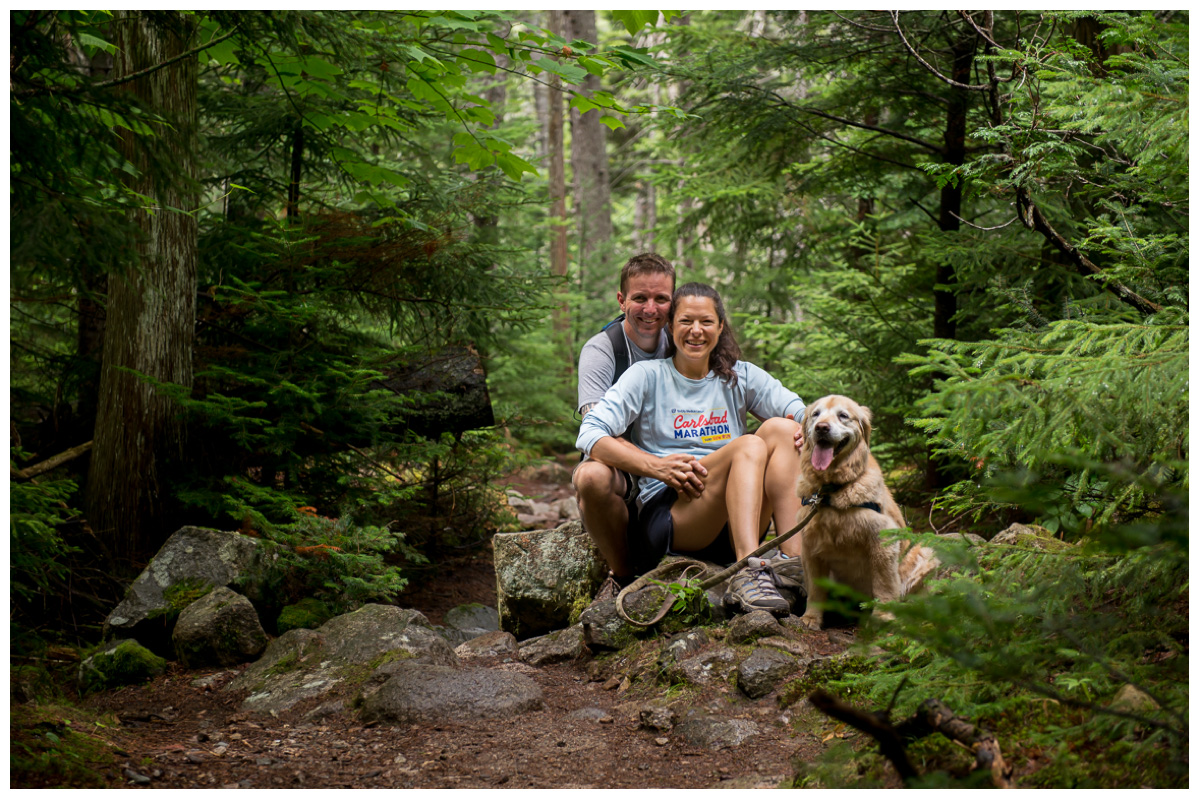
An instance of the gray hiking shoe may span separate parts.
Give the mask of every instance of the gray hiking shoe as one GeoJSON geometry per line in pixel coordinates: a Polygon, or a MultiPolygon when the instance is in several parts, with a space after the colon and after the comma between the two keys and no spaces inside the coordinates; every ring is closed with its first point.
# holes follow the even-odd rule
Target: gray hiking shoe
{"type": "Polygon", "coordinates": [[[775,576],[777,587],[795,589],[803,593],[805,592],[805,574],[801,559],[797,557],[790,557],[780,551],[773,551],[775,555],[764,559],[771,568],[775,576]]]}
{"type": "Polygon", "coordinates": [[[790,603],[780,595],[775,582],[775,577],[771,568],[766,562],[758,558],[750,558],[746,566],[731,578],[724,599],[725,605],[738,605],[746,612],[765,610],[775,615],[787,615],[790,611],[790,603]]]}

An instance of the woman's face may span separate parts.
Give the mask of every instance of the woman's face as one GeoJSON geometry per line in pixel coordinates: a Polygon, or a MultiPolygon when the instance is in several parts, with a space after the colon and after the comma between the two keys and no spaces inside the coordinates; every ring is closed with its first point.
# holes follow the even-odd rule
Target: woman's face
{"type": "Polygon", "coordinates": [[[675,299],[671,335],[678,355],[690,362],[707,364],[708,358],[718,342],[723,326],[718,317],[715,303],[711,298],[698,296],[688,296],[675,299]]]}

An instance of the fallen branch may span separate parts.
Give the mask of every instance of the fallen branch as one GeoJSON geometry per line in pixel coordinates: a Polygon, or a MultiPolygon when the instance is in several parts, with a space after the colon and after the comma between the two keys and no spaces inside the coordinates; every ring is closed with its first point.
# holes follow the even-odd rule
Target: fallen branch
{"type": "Polygon", "coordinates": [[[28,480],[51,470],[60,465],[76,458],[91,449],[94,441],[89,441],[85,443],[70,449],[37,464],[21,470],[11,470],[11,476],[16,479],[28,480]]]}
{"type": "Polygon", "coordinates": [[[829,716],[846,723],[871,736],[879,743],[881,754],[889,760],[906,783],[919,776],[908,757],[903,743],[937,732],[972,751],[976,758],[975,768],[989,771],[995,788],[1015,788],[1012,779],[1012,768],[1005,763],[994,735],[976,727],[954,713],[939,700],[931,699],[924,701],[913,716],[895,726],[889,724],[887,712],[867,712],[849,705],[821,690],[817,690],[808,697],[814,706],[829,716]]]}

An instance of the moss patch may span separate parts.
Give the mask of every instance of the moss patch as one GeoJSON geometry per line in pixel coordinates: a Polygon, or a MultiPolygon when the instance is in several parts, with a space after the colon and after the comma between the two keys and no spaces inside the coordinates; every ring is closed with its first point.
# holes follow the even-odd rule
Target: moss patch
{"type": "Polygon", "coordinates": [[[95,715],[82,709],[67,706],[48,705],[44,706],[13,706],[10,716],[10,788],[107,788],[125,784],[117,775],[118,756],[115,746],[105,736],[106,731],[120,728],[115,718],[95,715]]]}
{"type": "Polygon", "coordinates": [[[79,679],[80,689],[83,694],[120,686],[142,683],[165,672],[168,662],[132,640],[125,640],[115,646],[101,647],[81,664],[79,679]]]}
{"type": "Polygon", "coordinates": [[[315,598],[306,598],[293,605],[286,606],[279,615],[276,624],[276,630],[278,634],[282,634],[289,630],[298,629],[316,629],[331,619],[334,615],[333,611],[323,602],[315,598]]]}

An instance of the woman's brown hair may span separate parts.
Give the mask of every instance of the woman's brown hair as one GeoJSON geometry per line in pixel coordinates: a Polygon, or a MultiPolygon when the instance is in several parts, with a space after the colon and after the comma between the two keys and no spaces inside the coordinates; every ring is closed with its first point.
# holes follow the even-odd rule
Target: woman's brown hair
{"type": "MultiPolygon", "coordinates": [[[[719,293],[709,285],[692,282],[679,287],[674,293],[668,317],[668,329],[672,331],[679,299],[691,296],[708,298],[712,300],[721,326],[721,332],[715,347],[710,355],[710,368],[727,381],[730,386],[737,385],[737,376],[733,369],[734,365],[740,358],[741,352],[734,336],[719,293]]],[[[666,357],[671,358],[676,351],[673,335],[668,335],[666,357]]]]}

